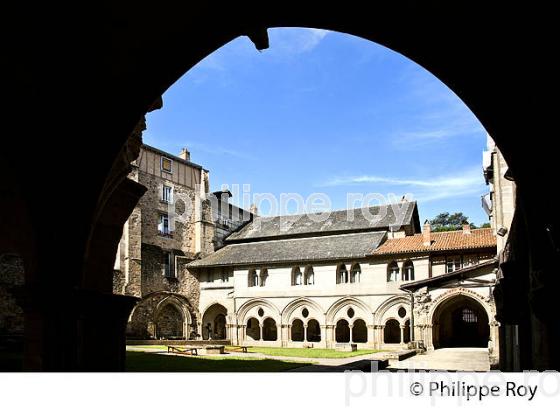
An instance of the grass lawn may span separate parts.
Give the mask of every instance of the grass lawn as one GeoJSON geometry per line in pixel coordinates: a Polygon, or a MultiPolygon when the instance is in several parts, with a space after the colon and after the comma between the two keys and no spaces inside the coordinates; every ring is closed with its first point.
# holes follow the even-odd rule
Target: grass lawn
{"type": "Polygon", "coordinates": [[[137,352],[128,351],[126,355],[126,371],[131,372],[279,372],[288,370],[303,366],[312,363],[300,363],[277,360],[265,359],[261,359],[226,356],[206,356],[202,357],[182,356],[170,356],[151,353],[137,352]]]}
{"type": "MultiPolygon", "coordinates": [[[[311,358],[345,358],[364,355],[379,352],[381,350],[360,350],[353,352],[348,352],[336,351],[333,349],[305,348],[290,348],[268,347],[250,347],[247,352],[256,353],[260,353],[272,356],[300,357],[311,358]]],[[[226,351],[229,349],[226,345],[226,351]]]]}

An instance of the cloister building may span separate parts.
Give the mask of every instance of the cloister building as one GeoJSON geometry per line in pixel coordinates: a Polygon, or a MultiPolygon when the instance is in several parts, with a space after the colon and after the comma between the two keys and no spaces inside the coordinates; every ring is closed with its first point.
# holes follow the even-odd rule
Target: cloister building
{"type": "Polygon", "coordinates": [[[460,231],[432,232],[429,223],[420,225],[417,202],[408,201],[381,206],[319,214],[262,217],[229,204],[229,192],[209,193],[209,172],[191,161],[187,150],[177,157],[145,145],[131,175],[148,188],[126,224],[115,264],[114,291],[140,298],[129,319],[128,337],[140,339],[181,339],[222,341],[242,345],[333,348],[338,343],[356,343],[358,348],[401,349],[413,340],[429,349],[454,346],[487,346],[497,356],[499,335],[492,290],[496,276],[496,236],[493,228],[471,229],[467,224],[460,231]],[[170,227],[168,211],[179,197],[197,211],[170,227]]]}

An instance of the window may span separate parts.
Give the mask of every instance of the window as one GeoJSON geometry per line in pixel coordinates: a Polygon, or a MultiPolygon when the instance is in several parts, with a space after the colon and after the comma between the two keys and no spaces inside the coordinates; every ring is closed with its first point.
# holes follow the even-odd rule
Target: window
{"type": "Polygon", "coordinates": [[[176,276],[174,260],[174,255],[170,252],[164,252],[163,255],[163,262],[162,260],[163,268],[163,275],[167,278],[175,278],[176,276]]]}
{"type": "Polygon", "coordinates": [[[463,268],[476,265],[480,262],[479,261],[478,255],[465,255],[463,258],[463,265],[462,263],[463,268]]]}
{"type": "Polygon", "coordinates": [[[394,261],[393,261],[388,265],[387,274],[387,282],[397,282],[399,278],[399,274],[400,270],[398,264],[394,261]]]}
{"type": "Polygon", "coordinates": [[[447,257],[446,263],[447,267],[446,269],[447,273],[449,273],[453,272],[462,268],[462,258],[459,256],[455,256],[453,257],[447,257]]]}
{"type": "Polygon", "coordinates": [[[170,224],[169,223],[169,218],[167,214],[160,214],[159,218],[158,227],[158,231],[160,235],[167,236],[171,236],[170,224]]]}
{"type": "Polygon", "coordinates": [[[221,273],[221,279],[222,283],[230,282],[229,281],[229,274],[227,270],[225,269],[223,269],[221,273]]]}
{"type": "Polygon", "coordinates": [[[361,268],[359,264],[354,264],[351,269],[350,276],[350,282],[353,283],[359,283],[360,281],[361,272],[361,268]]]}
{"type": "Polygon", "coordinates": [[[173,195],[173,188],[169,186],[163,185],[162,190],[162,201],[168,203],[172,203],[173,201],[172,197],[173,195]]]}
{"type": "Polygon", "coordinates": [[[348,275],[348,271],[345,264],[342,264],[338,266],[337,273],[337,283],[341,284],[342,283],[348,283],[349,276],[348,275]]]}
{"type": "Polygon", "coordinates": [[[313,285],[314,283],[314,271],[312,266],[307,266],[305,270],[304,280],[304,284],[307,285],[313,285]]]}
{"type": "Polygon", "coordinates": [[[468,308],[464,308],[462,311],[462,318],[463,322],[470,323],[477,323],[478,319],[476,313],[472,310],[468,308]]]}
{"type": "Polygon", "coordinates": [[[292,285],[294,286],[298,286],[303,284],[302,275],[301,271],[299,267],[295,267],[292,271],[292,285]]]}
{"type": "Polygon", "coordinates": [[[267,269],[261,269],[260,272],[260,286],[263,287],[267,284],[266,283],[268,277],[268,273],[267,269]]]}
{"type": "Polygon", "coordinates": [[[165,157],[161,157],[161,170],[166,171],[164,172],[172,173],[172,167],[173,161],[170,159],[165,157]]]}
{"type": "Polygon", "coordinates": [[[248,286],[250,287],[254,287],[258,286],[258,277],[257,273],[255,269],[250,269],[248,275],[248,286]]]}
{"type": "Polygon", "coordinates": [[[402,274],[402,280],[405,281],[411,281],[415,279],[414,276],[414,266],[412,262],[413,261],[407,260],[404,264],[402,274]]]}

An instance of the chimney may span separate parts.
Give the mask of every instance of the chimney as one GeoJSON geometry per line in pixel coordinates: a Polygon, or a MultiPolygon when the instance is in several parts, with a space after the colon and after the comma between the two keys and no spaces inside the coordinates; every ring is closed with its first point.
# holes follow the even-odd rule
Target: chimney
{"type": "Polygon", "coordinates": [[[471,234],[471,228],[469,223],[465,222],[462,226],[463,234],[471,234]]]}
{"type": "Polygon", "coordinates": [[[258,216],[258,209],[256,205],[257,204],[253,204],[250,206],[250,210],[249,210],[253,215],[258,216]]]}
{"type": "Polygon", "coordinates": [[[426,246],[430,246],[432,242],[431,235],[431,226],[429,220],[426,220],[424,224],[423,230],[422,235],[423,233],[423,245],[426,246]]]}
{"type": "Polygon", "coordinates": [[[179,158],[180,158],[187,161],[190,161],[190,153],[187,148],[182,148],[181,153],[180,151],[179,158]]]}

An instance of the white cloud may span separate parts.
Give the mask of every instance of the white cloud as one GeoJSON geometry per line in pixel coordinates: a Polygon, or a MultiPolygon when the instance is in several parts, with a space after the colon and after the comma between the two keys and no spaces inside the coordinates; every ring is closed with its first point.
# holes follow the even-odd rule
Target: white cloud
{"type": "Polygon", "coordinates": [[[411,179],[390,177],[371,175],[349,176],[345,177],[335,177],[320,185],[324,187],[368,185],[383,186],[387,189],[391,187],[400,190],[415,199],[424,202],[437,200],[454,197],[472,196],[483,193],[486,189],[483,181],[481,168],[477,166],[466,170],[457,174],[425,179],[411,179]]]}
{"type": "Polygon", "coordinates": [[[400,80],[406,87],[408,91],[401,101],[403,105],[421,103],[422,108],[411,115],[412,124],[394,131],[392,140],[395,146],[406,150],[413,149],[421,145],[444,141],[458,137],[468,137],[475,136],[483,138],[487,134],[478,120],[458,96],[438,79],[422,68],[415,66],[404,72],[400,80]]]}
{"type": "Polygon", "coordinates": [[[320,29],[306,28],[283,28],[279,29],[269,29],[270,49],[265,51],[275,55],[281,56],[306,53],[316,48],[327,35],[329,31],[320,29]]]}

